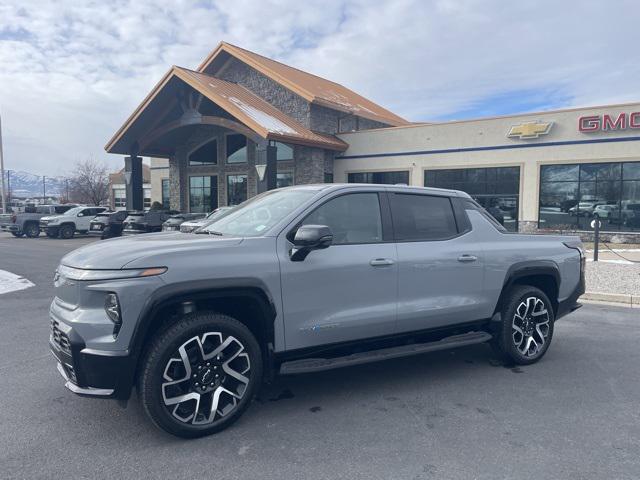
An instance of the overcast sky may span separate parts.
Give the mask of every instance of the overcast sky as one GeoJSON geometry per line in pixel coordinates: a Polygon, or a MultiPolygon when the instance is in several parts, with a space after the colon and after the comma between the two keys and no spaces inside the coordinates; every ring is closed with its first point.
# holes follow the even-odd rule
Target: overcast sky
{"type": "Polygon", "coordinates": [[[21,0],[0,2],[0,112],[2,116],[6,168],[48,175],[68,174],[76,161],[92,156],[119,168],[123,158],[104,153],[106,142],[172,64],[194,68],[222,39],[343,84],[412,121],[447,120],[568,107],[640,101],[640,63],[637,32],[640,21],[640,2],[635,0],[546,0],[524,1],[484,0],[294,1],[236,0],[201,1],[115,0],[93,2],[21,0]]]}

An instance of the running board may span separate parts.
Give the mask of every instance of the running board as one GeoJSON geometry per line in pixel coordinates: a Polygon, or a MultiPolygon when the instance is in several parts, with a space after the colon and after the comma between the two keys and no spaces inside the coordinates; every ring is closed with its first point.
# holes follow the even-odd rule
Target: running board
{"type": "Polygon", "coordinates": [[[463,334],[450,336],[438,341],[399,346],[351,354],[346,356],[331,358],[311,358],[291,361],[283,363],[280,368],[280,375],[286,375],[317,372],[338,368],[358,365],[431,352],[487,342],[492,338],[491,334],[484,332],[470,332],[463,334]]]}

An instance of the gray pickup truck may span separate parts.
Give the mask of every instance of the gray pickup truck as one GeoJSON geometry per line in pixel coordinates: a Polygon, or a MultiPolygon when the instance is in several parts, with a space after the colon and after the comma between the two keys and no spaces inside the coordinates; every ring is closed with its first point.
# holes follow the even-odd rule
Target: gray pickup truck
{"type": "Polygon", "coordinates": [[[46,216],[57,215],[63,214],[70,209],[77,206],[74,204],[65,204],[63,205],[41,205],[34,207],[29,207],[22,213],[13,214],[9,216],[3,216],[0,220],[0,230],[12,233],[16,237],[26,236],[30,238],[38,237],[40,233],[40,229],[39,225],[40,219],[46,216]]]}
{"type": "Polygon", "coordinates": [[[79,395],[117,399],[124,404],[135,385],[145,412],[158,427],[181,437],[196,437],[219,431],[234,422],[245,410],[262,382],[278,374],[300,374],[487,342],[502,359],[513,364],[528,365],[541,359],[551,345],[556,320],[579,307],[577,300],[584,291],[585,257],[579,237],[510,234],[464,192],[403,186],[323,184],[282,188],[254,197],[214,223],[192,234],[161,233],[110,240],[80,248],[64,257],[55,274],[55,297],[50,308],[51,329],[50,346],[67,388],[79,395]]]}

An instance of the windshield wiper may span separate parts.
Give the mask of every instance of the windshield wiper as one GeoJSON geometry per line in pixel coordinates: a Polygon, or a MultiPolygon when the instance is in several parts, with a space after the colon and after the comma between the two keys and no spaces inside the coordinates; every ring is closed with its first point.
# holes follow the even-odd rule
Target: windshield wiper
{"type": "Polygon", "coordinates": [[[206,234],[219,236],[223,236],[224,234],[220,232],[216,231],[204,230],[199,230],[194,232],[196,234],[206,234]]]}

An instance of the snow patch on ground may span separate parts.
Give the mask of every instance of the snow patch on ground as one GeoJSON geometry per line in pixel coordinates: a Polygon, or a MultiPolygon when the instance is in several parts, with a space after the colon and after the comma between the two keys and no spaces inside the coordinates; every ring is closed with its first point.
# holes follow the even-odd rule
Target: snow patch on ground
{"type": "Polygon", "coordinates": [[[27,279],[19,276],[7,271],[0,270],[0,294],[8,293],[14,291],[23,290],[35,286],[35,285],[27,279]]]}

